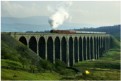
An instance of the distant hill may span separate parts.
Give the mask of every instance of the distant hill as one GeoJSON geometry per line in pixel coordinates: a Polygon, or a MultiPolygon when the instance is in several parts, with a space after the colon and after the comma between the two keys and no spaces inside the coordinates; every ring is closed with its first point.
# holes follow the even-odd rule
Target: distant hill
{"type": "Polygon", "coordinates": [[[74,29],[76,30],[81,31],[92,31],[103,32],[107,32],[105,33],[110,34],[117,38],[119,41],[120,39],[120,27],[121,25],[116,25],[112,26],[104,26],[97,28],[88,28],[80,29],[82,28],[78,29],[74,29]]]}
{"type": "Polygon", "coordinates": [[[36,31],[40,30],[41,31],[50,29],[50,27],[47,20],[48,20],[48,17],[44,16],[39,16],[41,17],[38,16],[34,16],[36,17],[32,17],[20,18],[6,17],[2,17],[1,20],[1,30],[5,32],[19,32],[32,31],[36,31]]]}
{"type": "MultiPolygon", "coordinates": [[[[18,32],[33,31],[40,31],[51,30],[52,29],[49,24],[48,21],[48,17],[46,16],[34,16],[32,17],[20,18],[6,17],[1,17],[1,28],[2,32],[18,32]]],[[[57,28],[60,29],[72,29],[76,28],[89,27],[97,27],[95,26],[90,24],[86,24],[80,23],[82,24],[69,22],[64,22],[64,24],[57,28]]]]}

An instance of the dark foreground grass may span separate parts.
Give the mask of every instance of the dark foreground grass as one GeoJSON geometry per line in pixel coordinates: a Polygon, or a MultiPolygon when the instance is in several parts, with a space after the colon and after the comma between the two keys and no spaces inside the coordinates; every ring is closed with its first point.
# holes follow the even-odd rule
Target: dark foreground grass
{"type": "MultiPolygon", "coordinates": [[[[73,76],[76,72],[72,70],[65,67],[62,67],[62,66],[58,64],[58,65],[55,70],[44,69],[39,71],[37,70],[33,72],[32,72],[30,68],[29,70],[29,65],[27,68],[27,66],[23,68],[22,64],[19,62],[14,61],[5,59],[2,59],[1,62],[2,66],[0,67],[2,67],[1,72],[1,76],[2,74],[1,79],[4,80],[60,80],[60,79],[62,80],[64,76],[73,76]]],[[[53,65],[55,65],[54,63],[53,65]]]]}
{"type": "Polygon", "coordinates": [[[25,71],[17,70],[3,69],[1,71],[1,76],[2,80],[57,80],[61,78],[61,75],[57,74],[59,73],[53,72],[48,72],[50,71],[39,73],[32,73],[25,71]]]}

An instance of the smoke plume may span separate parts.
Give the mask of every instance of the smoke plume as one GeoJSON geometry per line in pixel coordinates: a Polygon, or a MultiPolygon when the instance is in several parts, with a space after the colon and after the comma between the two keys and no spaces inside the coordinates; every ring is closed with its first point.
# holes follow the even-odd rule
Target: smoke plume
{"type": "Polygon", "coordinates": [[[69,14],[67,10],[68,10],[69,6],[71,6],[71,2],[67,2],[63,5],[61,4],[49,18],[48,23],[49,21],[49,23],[52,28],[53,29],[57,29],[58,27],[59,26],[63,24],[65,20],[67,20],[69,18],[69,14]]]}

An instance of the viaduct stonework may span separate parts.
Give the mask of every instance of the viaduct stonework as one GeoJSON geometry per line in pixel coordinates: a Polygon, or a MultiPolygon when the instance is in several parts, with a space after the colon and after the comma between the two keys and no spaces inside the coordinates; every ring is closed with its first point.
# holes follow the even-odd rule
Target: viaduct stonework
{"type": "Polygon", "coordinates": [[[68,34],[50,33],[11,33],[11,36],[15,38],[16,39],[21,42],[28,47],[33,51],[39,56],[44,59],[48,60],[53,63],[55,63],[55,60],[58,59],[66,63],[68,65],[66,66],[71,66],[75,63],[81,61],[88,60],[97,59],[102,56],[102,54],[110,48],[110,35],[103,33],[90,33],[72,34],[68,34]]]}

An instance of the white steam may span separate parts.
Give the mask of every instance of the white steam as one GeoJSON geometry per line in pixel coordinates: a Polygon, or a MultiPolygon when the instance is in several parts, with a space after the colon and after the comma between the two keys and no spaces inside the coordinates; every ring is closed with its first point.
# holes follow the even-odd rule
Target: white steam
{"type": "Polygon", "coordinates": [[[58,7],[58,10],[57,8],[53,15],[50,16],[48,21],[49,23],[52,28],[53,29],[57,29],[58,26],[63,24],[65,20],[67,20],[69,17],[69,13],[67,11],[69,7],[71,4],[70,2],[66,3],[60,7],[58,7]]]}
{"type": "Polygon", "coordinates": [[[49,19],[49,23],[53,29],[55,29],[60,25],[62,25],[65,20],[69,18],[69,14],[63,9],[58,9],[57,12],[54,13],[49,19]]]}

